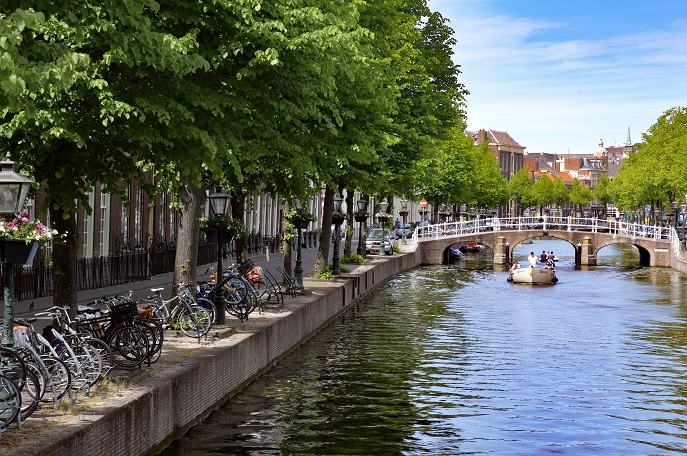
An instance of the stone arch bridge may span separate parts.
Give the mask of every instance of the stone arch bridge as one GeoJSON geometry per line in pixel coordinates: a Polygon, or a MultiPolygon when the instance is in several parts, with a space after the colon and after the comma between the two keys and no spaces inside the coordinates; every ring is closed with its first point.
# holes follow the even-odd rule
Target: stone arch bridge
{"type": "Polygon", "coordinates": [[[671,266],[671,247],[679,245],[674,230],[663,227],[633,224],[608,220],[571,218],[560,220],[548,220],[544,218],[519,218],[498,218],[438,224],[419,228],[413,233],[412,242],[421,249],[422,264],[444,264],[448,262],[449,249],[472,242],[484,245],[492,250],[495,264],[507,264],[510,260],[510,254],[515,246],[529,239],[546,236],[567,241],[576,249],[576,264],[581,265],[596,265],[596,255],[600,249],[612,244],[626,244],[636,246],[640,255],[640,266],[671,266]]]}

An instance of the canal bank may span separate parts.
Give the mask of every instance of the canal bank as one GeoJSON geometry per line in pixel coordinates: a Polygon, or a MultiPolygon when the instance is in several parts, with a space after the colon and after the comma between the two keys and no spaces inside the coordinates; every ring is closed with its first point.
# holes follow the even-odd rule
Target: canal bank
{"type": "Polygon", "coordinates": [[[347,265],[351,271],[332,281],[304,280],[306,291],[295,298],[286,298],[284,303],[270,308],[262,314],[253,316],[245,323],[236,322],[214,329],[206,342],[198,343],[186,338],[171,339],[164,364],[155,365],[125,377],[121,383],[114,382],[104,399],[96,399],[74,407],[69,414],[45,414],[44,418],[28,423],[26,432],[9,433],[0,438],[0,454],[33,455],[90,455],[97,451],[103,455],[127,455],[154,454],[270,367],[279,359],[311,336],[376,286],[398,273],[421,264],[420,250],[387,257],[369,257],[364,265],[347,265]]]}

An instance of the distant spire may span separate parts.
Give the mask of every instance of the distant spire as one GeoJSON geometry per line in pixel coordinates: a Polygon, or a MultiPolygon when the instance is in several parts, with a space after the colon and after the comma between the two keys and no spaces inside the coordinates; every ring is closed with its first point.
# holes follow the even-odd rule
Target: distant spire
{"type": "Polygon", "coordinates": [[[630,133],[630,126],[628,126],[628,132],[627,137],[626,146],[630,146],[632,145],[630,133]]]}

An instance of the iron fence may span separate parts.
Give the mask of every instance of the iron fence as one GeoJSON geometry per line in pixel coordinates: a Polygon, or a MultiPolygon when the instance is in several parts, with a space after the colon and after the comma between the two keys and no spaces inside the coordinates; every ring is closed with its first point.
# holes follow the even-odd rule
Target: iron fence
{"type": "MultiPolygon", "coordinates": [[[[150,247],[146,249],[133,249],[121,248],[118,253],[104,257],[81,258],[77,262],[77,291],[95,289],[142,280],[158,275],[173,272],[176,253],[176,243],[159,240],[149,243],[150,247]]],[[[19,301],[51,296],[53,292],[53,266],[40,263],[32,266],[16,266],[14,281],[15,300],[19,301]]],[[[249,256],[265,253],[266,249],[273,253],[281,252],[281,237],[256,234],[247,236],[246,245],[249,256]]],[[[210,264],[217,260],[217,243],[201,242],[198,247],[197,265],[210,264]]],[[[223,254],[224,259],[235,258],[234,245],[231,243],[226,245],[223,254]]],[[[6,271],[4,265],[0,265],[0,284],[4,290],[6,271]]],[[[317,240],[310,240],[310,245],[314,245],[317,240]]],[[[314,237],[318,233],[311,233],[314,237]]]]}

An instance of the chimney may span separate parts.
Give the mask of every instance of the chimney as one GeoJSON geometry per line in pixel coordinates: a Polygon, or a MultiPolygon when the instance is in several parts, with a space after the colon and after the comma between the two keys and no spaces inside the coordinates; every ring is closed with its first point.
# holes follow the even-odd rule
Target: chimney
{"type": "Polygon", "coordinates": [[[481,145],[483,143],[487,141],[487,133],[484,129],[480,129],[478,132],[477,145],[481,145]]]}

